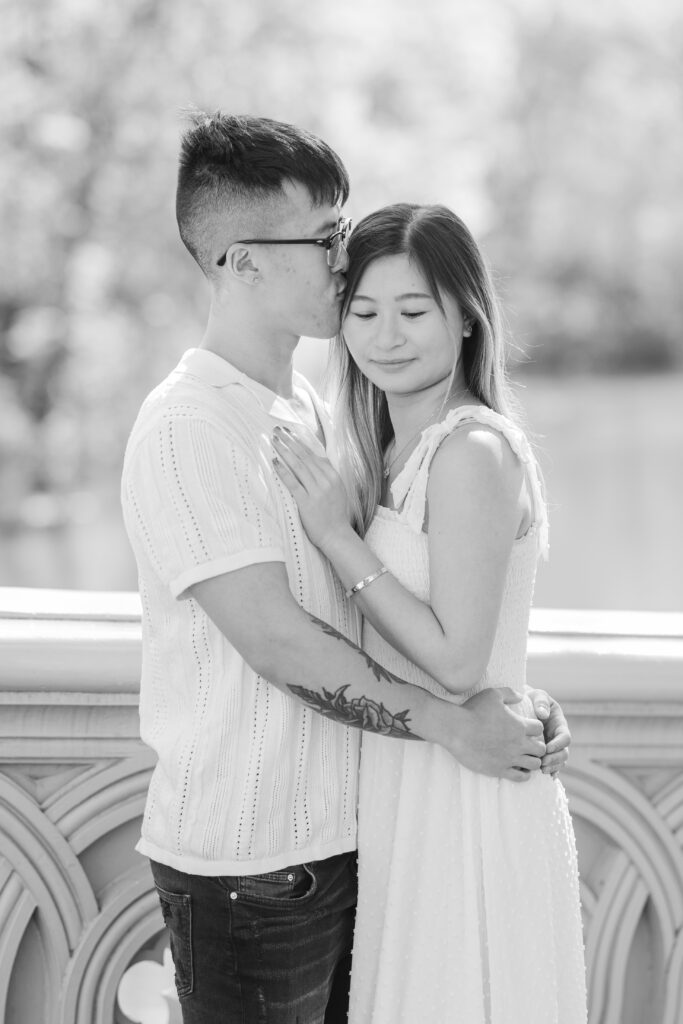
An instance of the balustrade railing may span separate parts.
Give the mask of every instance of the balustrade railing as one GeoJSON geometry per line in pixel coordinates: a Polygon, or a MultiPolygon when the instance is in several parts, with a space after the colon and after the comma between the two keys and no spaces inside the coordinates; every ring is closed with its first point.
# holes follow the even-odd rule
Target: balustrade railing
{"type": "MultiPolygon", "coordinates": [[[[139,962],[162,962],[166,940],[148,865],[134,850],[153,756],[138,739],[137,703],[140,648],[139,604],[136,595],[0,589],[0,1020],[5,1024],[129,1024],[122,1007],[130,1004],[130,985],[124,980],[126,999],[117,998],[124,976],[139,962]]],[[[561,699],[573,731],[572,759],[563,773],[577,832],[589,978],[590,1024],[681,1024],[683,1014],[683,615],[535,610],[530,635],[529,680],[561,699]]]]}

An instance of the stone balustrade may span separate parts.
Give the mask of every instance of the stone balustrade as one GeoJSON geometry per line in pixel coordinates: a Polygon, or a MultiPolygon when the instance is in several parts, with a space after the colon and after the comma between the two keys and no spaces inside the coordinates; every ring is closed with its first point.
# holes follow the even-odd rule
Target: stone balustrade
{"type": "MultiPolygon", "coordinates": [[[[137,700],[140,650],[139,603],[136,595],[0,589],[0,1020],[5,1024],[129,1024],[116,999],[122,977],[138,961],[161,961],[166,940],[148,865],[134,850],[153,756],[138,740],[137,700]]],[[[590,1024],[681,1024],[683,1014],[683,615],[535,610],[530,637],[529,682],[552,692],[564,704],[573,732],[571,764],[562,772],[577,831],[589,976],[590,1024]]]]}

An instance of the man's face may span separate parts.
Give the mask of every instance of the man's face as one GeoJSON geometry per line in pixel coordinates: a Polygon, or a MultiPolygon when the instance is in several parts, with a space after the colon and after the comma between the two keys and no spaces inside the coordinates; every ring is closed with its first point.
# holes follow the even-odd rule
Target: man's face
{"type": "MultiPolygon", "coordinates": [[[[338,332],[345,281],[344,274],[329,268],[325,247],[313,245],[264,245],[258,247],[258,259],[263,281],[263,295],[272,329],[299,337],[330,338],[338,332]]],[[[287,183],[284,187],[285,197],[280,206],[281,214],[271,234],[272,238],[295,239],[328,237],[336,228],[341,213],[338,206],[315,206],[306,187],[297,183],[287,183]]]]}

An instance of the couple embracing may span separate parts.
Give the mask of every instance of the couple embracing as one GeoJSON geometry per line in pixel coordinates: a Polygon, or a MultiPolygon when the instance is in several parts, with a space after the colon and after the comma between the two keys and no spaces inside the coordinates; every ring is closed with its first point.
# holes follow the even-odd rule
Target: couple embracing
{"type": "Polygon", "coordinates": [[[184,1024],[494,1024],[584,1024],[586,1004],[575,842],[558,769],[566,760],[570,734],[558,703],[525,683],[526,636],[537,559],[548,543],[545,504],[534,455],[511,410],[498,306],[485,263],[466,225],[445,206],[391,205],[364,218],[353,230],[341,213],[350,187],[342,161],[322,140],[298,128],[263,118],[196,114],[182,141],[177,196],[179,234],[211,285],[211,307],[204,339],[145,400],[127,446],[122,485],[124,517],[137,562],[143,614],[142,737],[157,753],[138,850],[149,858],[171,943],[184,1024]],[[301,336],[329,339],[337,392],[330,410],[291,363],[301,336]]]}

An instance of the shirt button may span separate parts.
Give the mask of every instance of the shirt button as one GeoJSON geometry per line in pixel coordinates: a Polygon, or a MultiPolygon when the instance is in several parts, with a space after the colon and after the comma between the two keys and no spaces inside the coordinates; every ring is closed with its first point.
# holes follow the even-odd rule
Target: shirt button
{"type": "Polygon", "coordinates": [[[291,873],[289,873],[287,877],[287,878],[289,882],[293,882],[294,880],[294,875],[291,873]]]}
{"type": "Polygon", "coordinates": [[[233,890],[230,894],[230,899],[232,900],[236,900],[237,898],[237,893],[234,891],[233,890]]]}

